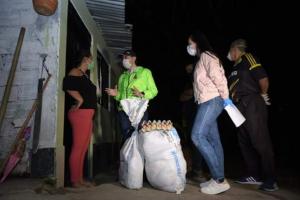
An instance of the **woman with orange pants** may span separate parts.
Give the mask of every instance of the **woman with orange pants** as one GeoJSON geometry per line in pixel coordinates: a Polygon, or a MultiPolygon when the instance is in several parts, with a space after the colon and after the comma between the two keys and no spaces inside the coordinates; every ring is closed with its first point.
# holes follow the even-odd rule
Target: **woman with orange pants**
{"type": "Polygon", "coordinates": [[[67,92],[71,96],[74,101],[74,103],[68,113],[68,118],[70,122],[72,128],[72,132],[73,140],[71,154],[69,160],[71,180],[72,186],[76,188],[92,186],[91,183],[83,180],[83,174],[84,160],[89,144],[92,133],[93,121],[93,117],[97,104],[97,100],[96,87],[91,81],[86,73],[87,70],[91,70],[93,67],[92,54],[88,51],[82,50],[80,54],[78,66],[73,68],[64,79],[63,86],[63,90],[67,92]]]}

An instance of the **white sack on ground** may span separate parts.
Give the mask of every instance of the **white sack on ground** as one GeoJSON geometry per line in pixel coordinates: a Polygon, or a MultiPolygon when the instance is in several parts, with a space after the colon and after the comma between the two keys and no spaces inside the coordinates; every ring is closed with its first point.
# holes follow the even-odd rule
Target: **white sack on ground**
{"type": "Polygon", "coordinates": [[[148,104],[148,100],[138,99],[124,99],[126,100],[121,100],[121,104],[124,111],[129,117],[133,127],[136,129],[133,133],[131,137],[126,140],[120,152],[120,158],[119,179],[120,183],[126,187],[130,189],[140,189],[143,185],[143,180],[144,160],[143,156],[140,152],[138,146],[139,148],[138,139],[138,133],[137,129],[138,125],[144,114],[147,108],[148,104]]]}
{"type": "Polygon", "coordinates": [[[120,161],[119,176],[119,180],[121,184],[130,189],[138,189],[142,188],[143,184],[144,159],[138,148],[138,133],[139,132],[135,131],[130,138],[128,138],[122,147],[122,148],[120,152],[120,161]]]}
{"type": "Polygon", "coordinates": [[[183,155],[180,143],[180,139],[175,128],[170,131],[165,131],[159,130],[143,133],[139,135],[140,139],[139,139],[141,147],[145,160],[145,167],[147,178],[150,184],[154,187],[158,189],[170,192],[175,192],[179,194],[184,190],[186,182],[186,162],[183,155]]]}

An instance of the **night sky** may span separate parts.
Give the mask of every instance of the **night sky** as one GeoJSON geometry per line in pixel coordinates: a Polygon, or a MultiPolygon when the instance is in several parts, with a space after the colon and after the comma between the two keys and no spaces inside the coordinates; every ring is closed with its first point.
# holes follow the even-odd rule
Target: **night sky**
{"type": "MultiPolygon", "coordinates": [[[[180,92],[182,92],[186,79],[184,68],[186,64],[193,62],[193,58],[186,53],[187,39],[190,33],[196,29],[202,30],[207,36],[214,49],[222,60],[226,73],[230,72],[232,64],[226,58],[230,43],[236,38],[243,38],[248,41],[249,51],[260,58],[262,64],[268,72],[270,80],[270,88],[269,93],[273,104],[269,107],[270,121],[270,129],[275,148],[276,155],[284,166],[295,166],[293,162],[289,162],[290,158],[298,152],[298,136],[299,132],[295,117],[290,115],[297,115],[299,108],[297,89],[298,82],[296,71],[299,64],[295,52],[297,40],[295,28],[300,24],[296,22],[296,14],[300,11],[295,11],[296,6],[287,1],[277,2],[271,1],[249,0],[161,0],[126,0],[126,23],[133,24],[133,49],[137,52],[138,64],[151,69],[159,90],[158,96],[152,100],[149,108],[151,119],[171,119],[175,122],[180,120],[180,104],[178,100],[180,92]]],[[[231,123],[223,113],[219,122],[225,147],[235,146],[235,133],[231,123]]]]}

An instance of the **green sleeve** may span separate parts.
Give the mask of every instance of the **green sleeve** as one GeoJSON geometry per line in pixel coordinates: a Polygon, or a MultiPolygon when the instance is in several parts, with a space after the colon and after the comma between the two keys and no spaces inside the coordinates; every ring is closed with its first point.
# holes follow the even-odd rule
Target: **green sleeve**
{"type": "Polygon", "coordinates": [[[147,82],[147,88],[144,92],[145,95],[144,96],[145,99],[149,99],[149,100],[154,98],[158,93],[158,91],[151,72],[150,70],[147,70],[146,74],[147,82]]]}
{"type": "Polygon", "coordinates": [[[117,94],[114,98],[115,100],[120,101],[121,99],[122,83],[121,85],[123,76],[121,75],[118,81],[117,90],[117,94]]]}

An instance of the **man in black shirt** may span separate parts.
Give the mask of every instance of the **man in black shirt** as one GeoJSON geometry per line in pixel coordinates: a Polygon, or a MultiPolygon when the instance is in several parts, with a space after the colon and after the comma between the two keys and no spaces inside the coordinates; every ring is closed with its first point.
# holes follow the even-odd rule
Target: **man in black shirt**
{"type": "Polygon", "coordinates": [[[267,109],[266,105],[270,105],[268,94],[267,95],[269,84],[268,77],[264,69],[257,58],[251,54],[246,52],[247,45],[245,40],[239,39],[232,42],[228,55],[228,59],[234,62],[233,70],[228,78],[229,89],[231,98],[246,119],[243,125],[239,127],[238,134],[238,140],[247,168],[248,174],[235,182],[245,184],[256,184],[260,185],[260,189],[267,191],[274,191],[278,189],[275,178],[274,156],[267,123],[267,109]]]}

